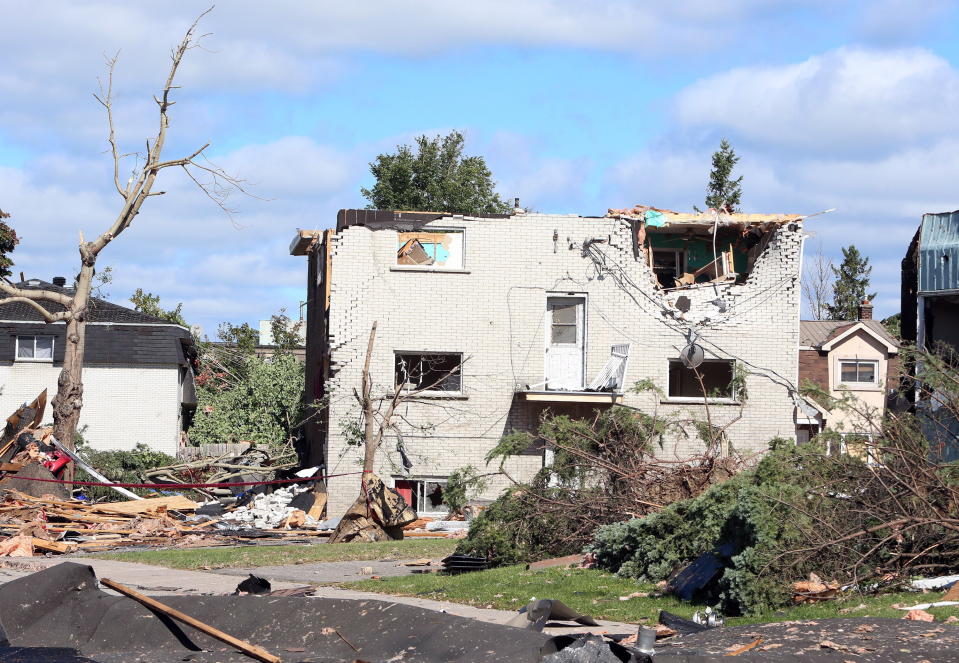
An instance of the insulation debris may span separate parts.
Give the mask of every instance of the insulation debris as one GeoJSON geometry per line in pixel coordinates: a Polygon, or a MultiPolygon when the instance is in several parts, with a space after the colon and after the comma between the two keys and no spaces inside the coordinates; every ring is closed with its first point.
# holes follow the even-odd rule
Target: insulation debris
{"type": "MultiPolygon", "coordinates": [[[[231,512],[224,514],[221,519],[230,523],[260,529],[273,529],[293,524],[286,522],[292,518],[302,526],[316,528],[317,521],[309,517],[303,512],[290,504],[298,494],[309,492],[311,487],[294,485],[278,489],[272,493],[256,495],[250,504],[238,508],[231,512]]],[[[227,524],[221,524],[220,528],[226,528],[227,524]]]]}

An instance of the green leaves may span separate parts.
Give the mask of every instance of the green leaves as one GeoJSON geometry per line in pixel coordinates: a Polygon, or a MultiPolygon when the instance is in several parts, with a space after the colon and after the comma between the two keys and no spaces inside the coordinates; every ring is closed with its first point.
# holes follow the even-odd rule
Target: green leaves
{"type": "Polygon", "coordinates": [[[464,136],[457,130],[445,136],[429,138],[425,135],[416,137],[416,153],[409,145],[399,145],[395,154],[381,154],[369,165],[376,182],[371,189],[361,188],[361,193],[370,201],[369,208],[373,209],[446,212],[455,214],[474,215],[508,213],[511,208],[495,191],[492,176],[482,156],[463,156],[464,136]]]}
{"type": "MultiPolygon", "coordinates": [[[[15,248],[19,242],[19,238],[11,227],[1,220],[0,221],[0,277],[7,277],[11,275],[10,267],[14,264],[8,256],[15,248]]],[[[10,216],[0,210],[0,219],[6,218],[10,216]]]]}
{"type": "Polygon", "coordinates": [[[198,381],[198,407],[189,436],[195,444],[204,444],[245,441],[284,447],[289,444],[305,415],[305,407],[301,400],[304,381],[304,367],[292,354],[279,353],[267,359],[250,354],[239,359],[240,370],[236,371],[229,382],[198,381]]]}
{"type": "Polygon", "coordinates": [[[857,320],[859,312],[858,308],[864,299],[874,300],[876,293],[867,295],[866,291],[870,283],[870,276],[872,268],[869,264],[869,259],[861,254],[854,245],[842,249],[843,261],[839,267],[831,267],[835,278],[833,286],[833,302],[827,307],[830,320],[857,320]]]}

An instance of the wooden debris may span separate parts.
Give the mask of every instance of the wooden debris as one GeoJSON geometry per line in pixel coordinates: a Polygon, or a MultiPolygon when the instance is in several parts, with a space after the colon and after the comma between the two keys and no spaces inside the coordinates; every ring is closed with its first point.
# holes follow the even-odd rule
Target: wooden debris
{"type": "Polygon", "coordinates": [[[725,654],[725,656],[737,656],[753,649],[760,645],[763,641],[763,637],[760,637],[755,640],[745,645],[738,647],[731,651],[725,654]]]}
{"type": "Polygon", "coordinates": [[[141,514],[157,510],[162,507],[168,510],[185,511],[195,511],[198,507],[197,503],[181,495],[174,496],[107,503],[92,506],[95,510],[105,513],[129,515],[141,514]]]}
{"type": "Polygon", "coordinates": [[[563,557],[548,559],[531,563],[527,565],[527,570],[536,570],[560,566],[581,565],[586,555],[580,554],[576,554],[563,557]]]}
{"type": "Polygon", "coordinates": [[[819,601],[833,599],[838,595],[840,589],[840,585],[838,581],[823,582],[820,577],[814,573],[810,573],[808,581],[793,582],[793,587],[794,595],[793,600],[797,603],[814,603],[819,601]]]}
{"type": "Polygon", "coordinates": [[[230,635],[156,600],[109,579],[103,578],[100,583],[138,602],[152,610],[160,612],[180,622],[188,625],[220,641],[235,647],[250,656],[267,663],[281,663],[282,659],[270,653],[262,648],[230,635]]]}

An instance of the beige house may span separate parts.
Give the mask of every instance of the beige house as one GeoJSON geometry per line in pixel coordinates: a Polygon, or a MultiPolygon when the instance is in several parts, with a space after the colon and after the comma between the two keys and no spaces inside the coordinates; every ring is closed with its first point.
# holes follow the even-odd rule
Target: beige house
{"type": "Polygon", "coordinates": [[[879,321],[872,319],[872,306],[867,300],[859,308],[859,320],[801,321],[800,330],[799,372],[800,382],[810,382],[818,386],[832,397],[838,399],[848,394],[856,398],[857,404],[854,408],[830,411],[816,403],[810,403],[818,412],[808,412],[806,417],[797,423],[797,437],[799,442],[805,441],[827,427],[844,434],[874,434],[876,424],[884,412],[888,395],[897,385],[899,343],[879,321]]]}

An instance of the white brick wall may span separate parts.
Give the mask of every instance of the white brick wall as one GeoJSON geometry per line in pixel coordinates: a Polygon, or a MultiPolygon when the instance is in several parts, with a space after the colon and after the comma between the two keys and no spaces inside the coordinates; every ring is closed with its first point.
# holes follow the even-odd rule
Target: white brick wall
{"type": "MultiPolygon", "coordinates": [[[[175,456],[178,444],[179,410],[179,369],[175,366],[92,366],[83,368],[84,402],[80,417],[79,428],[88,444],[95,449],[131,449],[140,441],[156,450],[175,456]]],[[[4,418],[17,409],[22,403],[32,401],[44,388],[48,388],[48,404],[44,423],[52,422],[51,402],[57,390],[57,381],[61,368],[50,363],[32,362],[0,363],[0,412],[4,418]]]]}
{"type": "MultiPolygon", "coordinates": [[[[797,383],[801,226],[781,227],[743,285],[701,287],[665,295],[653,287],[649,265],[634,259],[629,225],[616,219],[528,214],[508,219],[450,217],[424,225],[465,230],[465,273],[395,271],[396,229],[346,228],[333,238],[330,323],[331,360],[335,374],[328,385],[331,404],[328,464],[331,473],[356,471],[361,463],[359,450],[345,446],[342,423],[359,418],[351,390],[358,386],[370,327],[374,319],[379,323],[372,365],[376,393],[385,394],[393,384],[393,350],[463,352],[468,358],[462,378],[466,399],[404,405],[402,428],[406,447],[414,463],[413,476],[442,476],[468,463],[484,468],[484,456],[510,429],[535,427],[536,410],[514,397],[516,387],[544,381],[544,325],[547,293],[587,295],[586,382],[592,379],[608,359],[611,344],[632,343],[626,385],[647,377],[666,390],[669,360],[686,344],[685,329],[696,322],[707,356],[744,359],[751,373],[747,379],[748,397],[740,420],[727,431],[733,445],[739,451],[763,451],[773,436],[794,437],[793,404],[788,387],[797,383]],[[593,245],[605,267],[584,256],[581,247],[589,237],[608,241],[593,245]],[[693,301],[685,321],[669,303],[682,293],[693,301]],[[718,299],[727,303],[725,314],[709,301],[718,299]]],[[[702,419],[703,405],[666,403],[651,393],[627,395],[626,404],[672,416],[687,412],[702,419]]],[[[337,516],[355,498],[358,476],[348,476],[330,481],[330,513],[337,516]]],[[[540,456],[525,456],[511,461],[506,470],[520,481],[542,465],[540,456]]],[[[384,477],[398,474],[391,463],[399,463],[392,437],[383,445],[377,471],[384,477]]],[[[665,451],[681,457],[703,449],[699,439],[676,437],[665,451]]],[[[713,422],[720,425],[740,413],[738,405],[712,405],[713,422]]],[[[509,483],[504,477],[490,487],[491,498],[509,483]]]]}

